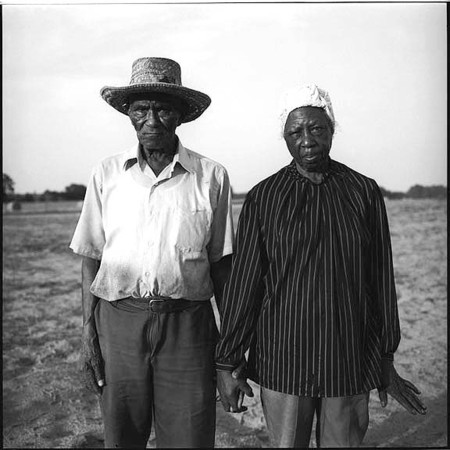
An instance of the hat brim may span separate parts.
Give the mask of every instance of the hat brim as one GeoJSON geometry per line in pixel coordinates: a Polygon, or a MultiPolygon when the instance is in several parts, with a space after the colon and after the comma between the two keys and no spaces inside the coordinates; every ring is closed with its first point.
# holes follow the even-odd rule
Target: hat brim
{"type": "Polygon", "coordinates": [[[123,87],[114,87],[106,86],[101,89],[100,94],[105,101],[118,111],[128,116],[128,110],[129,104],[128,99],[131,94],[142,93],[165,93],[176,97],[184,101],[188,107],[188,110],[182,119],[182,123],[190,122],[196,119],[207,109],[211,102],[211,100],[209,96],[201,92],[181,86],[168,83],[155,82],[155,83],[136,84],[123,87]]]}

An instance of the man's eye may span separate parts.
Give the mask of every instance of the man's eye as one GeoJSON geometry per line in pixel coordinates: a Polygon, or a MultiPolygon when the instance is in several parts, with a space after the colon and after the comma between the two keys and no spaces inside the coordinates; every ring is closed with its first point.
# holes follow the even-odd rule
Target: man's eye
{"type": "Polygon", "coordinates": [[[158,110],[158,113],[161,115],[168,115],[173,113],[173,110],[168,108],[162,108],[158,110]]]}
{"type": "Polygon", "coordinates": [[[137,116],[143,116],[147,114],[147,110],[143,109],[136,109],[132,111],[133,114],[137,116]]]}
{"type": "Polygon", "coordinates": [[[314,127],[311,129],[311,133],[314,135],[320,135],[322,133],[323,129],[322,127],[314,127]]]}

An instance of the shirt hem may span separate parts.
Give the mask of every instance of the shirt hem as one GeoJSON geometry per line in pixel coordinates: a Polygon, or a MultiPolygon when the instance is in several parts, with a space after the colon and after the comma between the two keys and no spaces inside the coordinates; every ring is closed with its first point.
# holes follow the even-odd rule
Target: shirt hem
{"type": "Polygon", "coordinates": [[[317,398],[330,398],[349,397],[369,393],[370,391],[378,388],[376,385],[374,386],[369,385],[368,387],[348,392],[342,392],[338,395],[329,395],[325,393],[318,395],[307,395],[295,389],[291,389],[282,391],[268,384],[264,383],[255,376],[249,375],[248,378],[253,382],[263,388],[271,390],[282,393],[288,395],[292,395],[300,397],[317,398]]]}

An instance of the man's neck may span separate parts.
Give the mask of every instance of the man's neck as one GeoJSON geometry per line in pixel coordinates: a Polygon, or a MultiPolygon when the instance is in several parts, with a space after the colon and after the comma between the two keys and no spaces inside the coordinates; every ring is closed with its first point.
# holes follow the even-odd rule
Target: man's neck
{"type": "Polygon", "coordinates": [[[178,142],[177,141],[171,149],[156,149],[146,148],[140,145],[140,150],[143,158],[156,175],[157,176],[172,162],[178,146],[178,142]]]}

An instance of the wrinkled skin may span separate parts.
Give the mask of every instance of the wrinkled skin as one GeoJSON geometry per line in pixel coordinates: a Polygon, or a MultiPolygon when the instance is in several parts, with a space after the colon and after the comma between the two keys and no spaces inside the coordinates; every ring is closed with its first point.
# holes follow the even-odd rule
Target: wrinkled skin
{"type": "Polygon", "coordinates": [[[79,368],[84,386],[91,391],[99,395],[101,394],[102,388],[105,384],[105,379],[103,367],[103,361],[99,344],[95,322],[94,311],[99,300],[90,291],[90,287],[95,277],[101,262],[87,257],[83,257],[82,262],[82,300],[83,318],[82,341],[82,348],[79,363],[79,368]]]}
{"type": "Polygon", "coordinates": [[[334,130],[330,120],[323,109],[315,107],[308,106],[297,108],[290,112],[286,121],[284,132],[284,138],[288,149],[295,161],[297,169],[301,174],[317,184],[321,183],[323,179],[323,173],[327,168],[334,130]]]}
{"type": "Polygon", "coordinates": [[[83,327],[82,344],[82,352],[79,364],[79,368],[81,372],[82,381],[85,387],[92,392],[100,396],[104,382],[105,379],[103,365],[103,361],[96,332],[90,327],[83,327]]]}
{"type": "Polygon", "coordinates": [[[165,94],[149,93],[145,94],[136,94],[131,97],[128,112],[132,124],[135,129],[143,157],[157,176],[172,160],[177,150],[178,139],[175,133],[177,127],[180,125],[185,107],[180,100],[165,94]]]}
{"type": "Polygon", "coordinates": [[[246,361],[244,360],[233,372],[217,370],[217,387],[219,391],[221,403],[226,412],[238,413],[246,411],[247,407],[243,406],[244,395],[251,397],[255,396],[250,386],[246,381],[246,361]]]}
{"type": "Polygon", "coordinates": [[[427,413],[427,408],[419,398],[420,392],[415,385],[399,376],[394,366],[392,361],[386,360],[382,360],[382,386],[378,390],[381,406],[384,407],[388,404],[388,394],[396,400],[410,413],[414,415],[418,413],[423,415],[427,413]]]}
{"type": "Polygon", "coordinates": [[[310,106],[297,108],[291,111],[286,121],[284,132],[284,138],[288,149],[292,156],[300,167],[306,171],[311,172],[320,172],[326,165],[332,144],[333,130],[328,117],[323,109],[310,106]]]}

